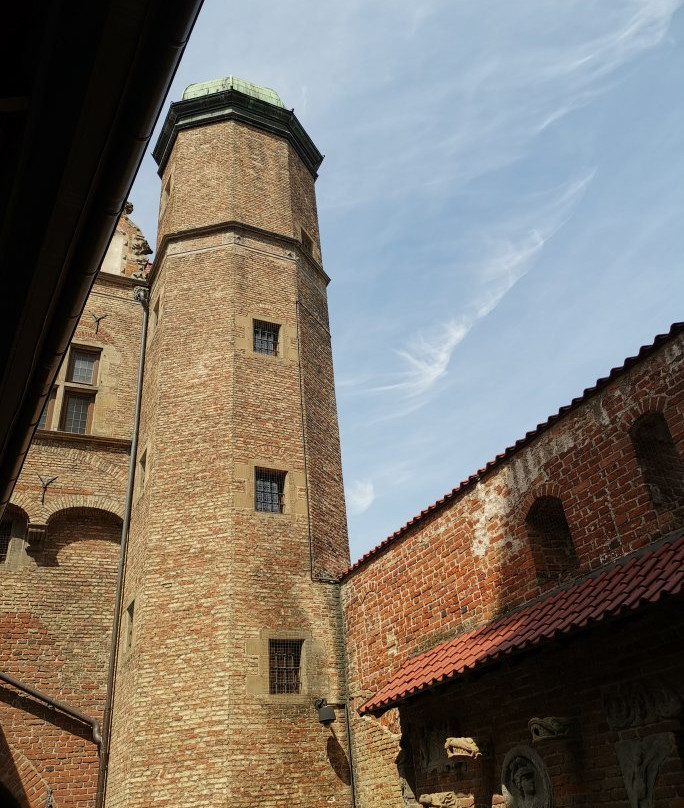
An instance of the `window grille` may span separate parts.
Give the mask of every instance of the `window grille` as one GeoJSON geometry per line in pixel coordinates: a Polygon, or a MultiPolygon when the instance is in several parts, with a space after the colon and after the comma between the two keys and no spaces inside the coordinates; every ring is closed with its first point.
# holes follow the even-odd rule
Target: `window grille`
{"type": "Polygon", "coordinates": [[[4,520],[0,522],[0,563],[4,563],[7,556],[12,530],[12,520],[4,520]]]}
{"type": "Polygon", "coordinates": [[[284,494],[286,473],[281,471],[276,471],[267,469],[257,468],[255,471],[255,509],[261,512],[282,513],[284,508],[284,494]]]}
{"type": "Polygon", "coordinates": [[[68,377],[68,381],[92,385],[94,382],[95,368],[98,356],[95,353],[73,349],[72,350],[68,377]]]}
{"type": "Polygon", "coordinates": [[[269,694],[297,694],[301,692],[301,656],[303,640],[286,640],[270,639],[269,644],[269,694]]]}
{"type": "Polygon", "coordinates": [[[274,356],[278,355],[278,351],[279,325],[258,320],[254,320],[253,345],[255,352],[274,356]]]}
{"type": "Polygon", "coordinates": [[[67,432],[79,434],[85,434],[88,428],[89,410],[93,400],[89,397],[67,394],[65,400],[63,430],[67,432]]]}

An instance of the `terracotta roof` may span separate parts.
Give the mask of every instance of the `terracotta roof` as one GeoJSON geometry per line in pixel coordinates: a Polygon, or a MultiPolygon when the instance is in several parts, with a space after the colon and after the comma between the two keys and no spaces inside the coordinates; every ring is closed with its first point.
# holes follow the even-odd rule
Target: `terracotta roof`
{"type": "Polygon", "coordinates": [[[657,601],[664,594],[674,595],[681,591],[684,580],[684,529],[669,535],[654,545],[623,558],[609,566],[520,609],[410,659],[399,670],[396,675],[359,709],[360,714],[380,712],[408,697],[450,680],[467,671],[552,638],[657,601]]]}
{"type": "Polygon", "coordinates": [[[617,378],[654,352],[667,342],[684,332],[684,322],[672,324],[668,333],[657,335],[652,343],[641,347],[637,354],[626,359],[621,366],[612,369],[607,376],[601,378],[592,386],[585,389],[583,393],[535,428],[502,452],[440,499],[423,510],[382,542],[365,554],[340,576],[339,581],[344,578],[405,534],[414,526],[446,505],[455,497],[477,482],[496,467],[553,425],[571,411],[602,390],[617,378]]]}

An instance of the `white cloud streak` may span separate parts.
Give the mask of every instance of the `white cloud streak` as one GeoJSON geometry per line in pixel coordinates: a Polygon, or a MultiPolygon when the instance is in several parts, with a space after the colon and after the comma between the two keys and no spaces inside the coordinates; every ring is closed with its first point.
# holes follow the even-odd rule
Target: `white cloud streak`
{"type": "Polygon", "coordinates": [[[556,193],[555,198],[544,200],[544,214],[534,212],[544,221],[536,227],[524,229],[521,235],[494,244],[489,256],[475,271],[480,291],[464,312],[431,329],[417,332],[403,349],[396,351],[405,366],[398,380],[372,388],[372,392],[387,392],[398,393],[411,400],[408,407],[404,406],[384,417],[395,417],[413,411],[426,402],[438,381],[447,375],[452,355],[476,323],[489,315],[519,280],[527,274],[535,257],[547,242],[567,221],[573,208],[581,198],[596,173],[594,169],[556,193]]]}
{"type": "Polygon", "coordinates": [[[372,480],[355,480],[350,484],[345,486],[345,492],[349,511],[351,515],[359,515],[369,509],[375,500],[375,492],[372,480]]]}

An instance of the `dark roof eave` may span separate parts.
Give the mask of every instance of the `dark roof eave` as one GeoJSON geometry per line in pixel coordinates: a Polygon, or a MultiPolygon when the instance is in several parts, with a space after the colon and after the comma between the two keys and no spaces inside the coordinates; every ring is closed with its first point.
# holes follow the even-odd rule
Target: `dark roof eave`
{"type": "Polygon", "coordinates": [[[230,120],[235,120],[281,137],[290,143],[315,179],[323,157],[293,112],[245,94],[235,89],[231,89],[180,101],[172,104],[152,154],[159,167],[159,175],[163,173],[178,133],[187,129],[230,120]]]}

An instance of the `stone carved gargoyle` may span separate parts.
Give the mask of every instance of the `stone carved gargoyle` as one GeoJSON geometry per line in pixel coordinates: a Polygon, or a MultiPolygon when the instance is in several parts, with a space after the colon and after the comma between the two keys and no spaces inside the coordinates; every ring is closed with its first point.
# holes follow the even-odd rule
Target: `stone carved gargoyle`
{"type": "Polygon", "coordinates": [[[475,739],[467,737],[448,737],[444,745],[448,758],[468,757],[474,759],[480,757],[483,753],[482,748],[483,744],[475,739]]]}
{"type": "Polygon", "coordinates": [[[572,722],[571,719],[553,716],[543,717],[545,718],[534,717],[527,723],[534,742],[549,739],[555,739],[564,737],[569,734],[572,722]]]}
{"type": "Polygon", "coordinates": [[[419,797],[419,804],[426,806],[430,806],[433,808],[457,808],[457,798],[455,792],[451,791],[449,792],[439,792],[431,794],[425,794],[419,797]]]}

